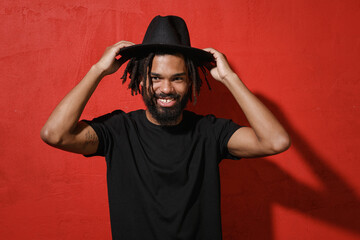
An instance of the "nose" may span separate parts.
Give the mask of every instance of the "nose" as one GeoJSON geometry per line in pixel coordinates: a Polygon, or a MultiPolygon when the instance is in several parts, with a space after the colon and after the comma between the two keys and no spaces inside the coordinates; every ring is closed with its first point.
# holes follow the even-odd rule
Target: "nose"
{"type": "Polygon", "coordinates": [[[173,92],[173,87],[171,81],[166,79],[167,80],[163,80],[161,85],[160,89],[162,93],[168,94],[173,92]]]}

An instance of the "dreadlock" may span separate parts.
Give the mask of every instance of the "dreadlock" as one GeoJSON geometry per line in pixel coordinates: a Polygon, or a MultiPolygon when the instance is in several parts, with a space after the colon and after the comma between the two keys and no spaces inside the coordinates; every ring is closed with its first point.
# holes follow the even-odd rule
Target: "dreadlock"
{"type": "MultiPolygon", "coordinates": [[[[141,89],[139,85],[146,86],[146,80],[149,79],[148,91],[152,91],[152,79],[150,75],[153,59],[157,55],[163,55],[165,54],[178,55],[177,53],[169,52],[158,52],[154,53],[151,53],[144,57],[135,57],[131,58],[127,65],[121,78],[123,85],[126,81],[129,74],[130,82],[127,88],[131,89],[131,94],[133,95],[142,94],[141,89]]],[[[187,69],[188,75],[192,89],[192,93],[190,96],[190,101],[192,101],[192,96],[194,99],[194,105],[197,100],[197,96],[199,95],[202,84],[202,80],[200,76],[199,71],[201,71],[203,75],[209,89],[211,90],[211,88],[207,78],[207,74],[206,70],[209,67],[197,61],[186,56],[184,56],[185,64],[187,69]]]]}

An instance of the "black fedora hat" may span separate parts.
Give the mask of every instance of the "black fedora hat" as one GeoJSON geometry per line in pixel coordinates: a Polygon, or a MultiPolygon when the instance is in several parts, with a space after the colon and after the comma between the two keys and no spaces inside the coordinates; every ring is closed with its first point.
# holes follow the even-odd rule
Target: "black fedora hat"
{"type": "Polygon", "coordinates": [[[123,57],[128,58],[145,56],[151,52],[162,52],[181,53],[194,59],[200,62],[210,62],[214,61],[212,54],[200,49],[191,47],[189,34],[187,26],[184,20],[177,16],[156,16],[150,23],[148,27],[142,43],[121,49],[120,53],[123,57]]]}

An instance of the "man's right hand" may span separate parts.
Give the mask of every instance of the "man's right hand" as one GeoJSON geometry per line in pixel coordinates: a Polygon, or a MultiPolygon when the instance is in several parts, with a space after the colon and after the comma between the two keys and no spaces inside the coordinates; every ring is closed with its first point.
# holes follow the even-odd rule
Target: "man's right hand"
{"type": "Polygon", "coordinates": [[[118,59],[115,57],[119,55],[120,49],[134,45],[134,43],[127,41],[123,40],[111,46],[107,47],[102,57],[101,58],[94,66],[101,71],[102,75],[104,76],[112,74],[116,72],[124,62],[122,62],[118,59]]]}

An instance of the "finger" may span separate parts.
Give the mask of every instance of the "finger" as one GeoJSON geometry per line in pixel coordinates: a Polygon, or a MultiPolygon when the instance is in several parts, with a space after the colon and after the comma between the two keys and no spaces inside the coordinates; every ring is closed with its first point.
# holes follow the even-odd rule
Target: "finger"
{"type": "Polygon", "coordinates": [[[204,49],[203,50],[208,52],[212,54],[215,60],[216,61],[217,61],[223,57],[225,55],[223,54],[222,53],[218,51],[213,48],[206,48],[204,49]]]}
{"type": "Polygon", "coordinates": [[[135,43],[129,41],[125,41],[123,40],[119,42],[113,45],[116,46],[121,46],[125,47],[133,45],[135,45],[135,43]]]}
{"type": "Polygon", "coordinates": [[[135,43],[129,41],[123,40],[122,40],[118,42],[113,45],[124,43],[128,43],[133,44],[135,43]]]}
{"type": "Polygon", "coordinates": [[[214,62],[205,62],[204,64],[205,68],[209,70],[209,71],[214,68],[216,67],[216,63],[214,62]]]}
{"type": "Polygon", "coordinates": [[[114,71],[117,71],[125,61],[123,61],[120,59],[115,59],[114,63],[113,64],[115,65],[115,69],[117,69],[114,71]]]}
{"type": "Polygon", "coordinates": [[[210,53],[214,55],[214,54],[219,53],[218,51],[213,48],[204,48],[203,50],[210,53]]]}
{"type": "Polygon", "coordinates": [[[117,61],[116,59],[117,63],[118,65],[119,63],[119,67],[124,64],[124,63],[130,59],[129,57],[125,57],[124,56],[120,57],[117,61]]]}
{"type": "Polygon", "coordinates": [[[126,41],[122,41],[117,43],[114,45],[114,47],[116,50],[116,55],[118,55],[121,49],[127,47],[135,45],[134,43],[126,41]]]}

